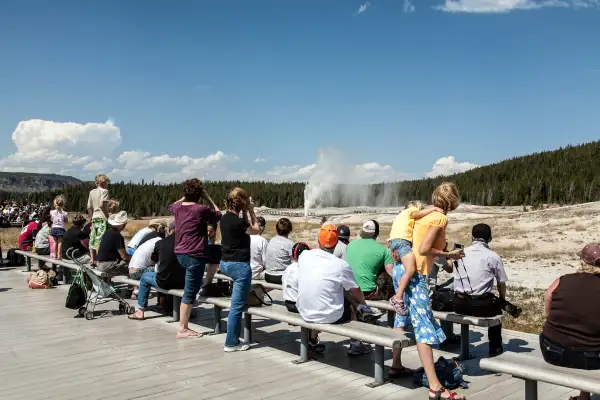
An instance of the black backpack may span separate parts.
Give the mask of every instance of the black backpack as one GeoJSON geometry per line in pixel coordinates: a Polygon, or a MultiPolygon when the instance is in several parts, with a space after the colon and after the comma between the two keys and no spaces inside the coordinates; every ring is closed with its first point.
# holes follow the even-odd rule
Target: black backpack
{"type": "Polygon", "coordinates": [[[8,250],[7,255],[8,266],[24,266],[26,262],[25,258],[23,255],[19,254],[16,253],[17,248],[12,248],[8,250]]]}
{"type": "Polygon", "coordinates": [[[453,302],[454,292],[451,288],[441,288],[436,286],[430,297],[431,299],[431,306],[434,311],[444,311],[451,312],[455,311],[453,302]]]}

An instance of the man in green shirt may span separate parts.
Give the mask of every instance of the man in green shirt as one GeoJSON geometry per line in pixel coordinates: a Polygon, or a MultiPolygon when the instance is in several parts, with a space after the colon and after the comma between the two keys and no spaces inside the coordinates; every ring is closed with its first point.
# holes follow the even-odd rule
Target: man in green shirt
{"type": "Polygon", "coordinates": [[[347,261],[351,266],[357,282],[366,299],[371,300],[387,300],[393,293],[393,285],[391,278],[394,262],[390,253],[387,248],[376,241],[379,234],[379,225],[377,221],[371,220],[365,222],[360,233],[360,238],[349,243],[347,249],[347,261]],[[377,279],[382,272],[387,272],[387,275],[383,274],[382,278],[377,279]]]}

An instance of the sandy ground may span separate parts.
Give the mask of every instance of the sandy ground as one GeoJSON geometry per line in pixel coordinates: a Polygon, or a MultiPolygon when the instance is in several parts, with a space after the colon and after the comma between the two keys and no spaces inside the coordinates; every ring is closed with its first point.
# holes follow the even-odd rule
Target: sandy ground
{"type": "MultiPolygon", "coordinates": [[[[456,211],[449,214],[448,239],[451,244],[455,242],[467,245],[471,242],[470,232],[473,225],[482,222],[491,225],[494,238],[489,246],[503,258],[511,284],[531,288],[546,288],[559,276],[576,271],[579,264],[577,253],[586,244],[592,242],[600,242],[600,202],[572,206],[554,207],[542,210],[523,212],[523,207],[490,207],[463,205],[456,211]]],[[[295,216],[289,217],[297,228],[292,236],[296,240],[304,240],[314,244],[320,220],[324,215],[335,224],[344,224],[351,227],[353,236],[357,233],[363,220],[376,219],[381,225],[381,242],[386,240],[393,220],[400,209],[356,209],[332,208],[315,211],[311,217],[295,216]]],[[[270,213],[282,214],[303,215],[303,210],[275,210],[261,209],[260,214],[270,221],[275,221],[282,216],[270,213]]]]}

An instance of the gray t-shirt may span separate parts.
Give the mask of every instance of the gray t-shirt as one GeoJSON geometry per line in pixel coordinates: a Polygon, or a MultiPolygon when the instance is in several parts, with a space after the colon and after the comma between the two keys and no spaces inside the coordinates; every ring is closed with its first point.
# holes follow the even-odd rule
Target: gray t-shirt
{"type": "Polygon", "coordinates": [[[494,252],[483,242],[476,241],[470,246],[465,248],[465,257],[458,261],[458,267],[455,267],[454,276],[454,291],[460,293],[465,293],[471,295],[481,295],[491,292],[494,286],[494,280],[500,283],[506,282],[508,279],[501,258],[494,252]]]}
{"type": "Polygon", "coordinates": [[[347,244],[343,243],[342,241],[338,241],[333,254],[337,257],[343,260],[346,260],[347,244]]]}
{"type": "Polygon", "coordinates": [[[266,266],[266,273],[270,275],[282,275],[285,270],[292,262],[292,254],[293,242],[289,239],[278,235],[272,238],[269,242],[267,247],[266,266]]]}

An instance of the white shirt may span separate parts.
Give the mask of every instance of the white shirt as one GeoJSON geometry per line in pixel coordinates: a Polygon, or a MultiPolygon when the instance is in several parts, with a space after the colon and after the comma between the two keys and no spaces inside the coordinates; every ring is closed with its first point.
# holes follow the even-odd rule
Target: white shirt
{"type": "Polygon", "coordinates": [[[154,250],[155,244],[158,240],[162,239],[159,237],[148,240],[140,246],[136,249],[129,263],[129,269],[144,269],[150,266],[156,264],[151,260],[151,256],[154,250]]]}
{"type": "Polygon", "coordinates": [[[278,235],[273,237],[268,244],[266,262],[267,260],[266,271],[268,275],[282,275],[285,270],[292,262],[292,251],[294,244],[290,239],[278,235]]]}
{"type": "Polygon", "coordinates": [[[267,251],[268,241],[263,237],[259,235],[250,235],[250,264],[252,272],[252,279],[261,279],[262,275],[266,268],[267,251]]]}
{"type": "Polygon", "coordinates": [[[333,254],[337,257],[341,259],[346,260],[347,248],[347,244],[341,241],[338,241],[333,254]]]}
{"type": "Polygon", "coordinates": [[[134,249],[136,249],[139,243],[146,235],[152,231],[152,229],[148,227],[144,227],[146,228],[143,228],[135,234],[129,242],[128,241],[127,247],[134,249]]]}
{"type": "Polygon", "coordinates": [[[494,281],[501,283],[507,282],[508,278],[502,261],[499,255],[489,249],[488,244],[478,241],[474,241],[472,245],[464,249],[465,257],[458,261],[458,266],[454,268],[454,292],[465,293],[473,296],[480,295],[493,291],[494,281]]]}
{"type": "Polygon", "coordinates": [[[298,294],[298,262],[294,262],[287,267],[282,276],[283,295],[283,299],[289,301],[293,302],[297,302],[298,294]]]}
{"type": "Polygon", "coordinates": [[[350,266],[347,262],[336,257],[331,253],[318,249],[302,252],[299,259],[298,278],[298,297],[296,306],[303,319],[308,322],[321,323],[334,323],[342,317],[344,309],[344,291],[358,287],[354,275],[350,266]]]}

